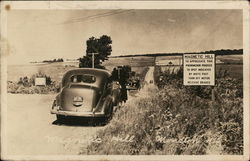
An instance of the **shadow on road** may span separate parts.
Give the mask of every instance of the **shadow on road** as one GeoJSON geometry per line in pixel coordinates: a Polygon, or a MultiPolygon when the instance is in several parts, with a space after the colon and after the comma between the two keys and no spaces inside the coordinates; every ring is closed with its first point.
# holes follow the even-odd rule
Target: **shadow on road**
{"type": "Polygon", "coordinates": [[[103,126],[107,125],[109,121],[108,121],[104,118],[78,118],[72,117],[68,117],[61,120],[56,120],[52,122],[53,125],[64,126],[82,126],[84,127],[89,126],[87,127],[96,126],[103,126]]]}

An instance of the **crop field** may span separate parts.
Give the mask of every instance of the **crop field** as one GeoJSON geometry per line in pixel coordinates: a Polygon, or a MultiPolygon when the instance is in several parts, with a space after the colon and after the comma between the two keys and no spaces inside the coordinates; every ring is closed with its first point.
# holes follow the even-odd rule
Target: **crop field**
{"type": "Polygon", "coordinates": [[[146,57],[140,56],[142,57],[128,57],[112,58],[108,58],[110,59],[106,61],[102,64],[109,70],[112,71],[114,67],[125,65],[127,65],[131,66],[133,72],[134,71],[139,74],[142,73],[145,69],[145,67],[152,66],[154,66],[154,61],[155,61],[153,57],[146,57]]]}
{"type": "MultiPolygon", "coordinates": [[[[7,81],[18,81],[20,77],[26,76],[30,77],[34,74],[40,72],[44,73],[52,78],[53,81],[60,81],[64,73],[67,71],[78,67],[78,62],[60,62],[62,63],[40,64],[15,65],[9,65],[7,68],[7,81]]],[[[159,57],[154,58],[152,57],[140,56],[142,57],[126,57],[112,58],[102,63],[108,70],[112,71],[114,67],[124,65],[129,65],[132,67],[132,71],[134,71],[139,74],[143,72],[147,66],[155,66],[155,61],[172,59],[171,60],[177,59],[179,63],[180,57],[171,56],[159,57]]],[[[216,65],[216,73],[221,74],[220,72],[226,72],[232,77],[236,77],[242,80],[243,76],[243,65],[237,63],[242,61],[242,55],[231,55],[229,56],[217,56],[217,60],[226,63],[219,64],[216,65]],[[231,64],[226,64],[229,62],[231,64]]],[[[161,68],[162,71],[167,71],[176,72],[181,66],[172,66],[162,65],[161,68]]]]}
{"type": "Polygon", "coordinates": [[[234,78],[237,78],[242,80],[243,78],[243,65],[241,64],[217,64],[216,69],[216,74],[220,74],[220,70],[225,72],[225,70],[228,74],[230,76],[234,78]]]}
{"type": "MultiPolygon", "coordinates": [[[[242,55],[229,55],[227,56],[217,56],[216,58],[217,62],[221,62],[220,63],[216,63],[216,75],[219,76],[224,73],[225,73],[231,77],[236,78],[242,80],[243,78],[243,72],[242,55]]],[[[167,71],[171,73],[175,73],[180,69],[181,65],[160,65],[162,72],[167,71]]],[[[166,56],[164,57],[158,57],[157,56],[156,61],[165,61],[172,60],[170,61],[175,62],[179,63],[180,61],[180,57],[176,56],[177,57],[171,56],[166,56]],[[169,59],[167,58],[169,57],[169,59]]]]}
{"type": "Polygon", "coordinates": [[[177,71],[182,67],[180,66],[161,66],[161,71],[164,72],[169,71],[171,73],[177,73],[177,71]]]}
{"type": "MultiPolygon", "coordinates": [[[[9,65],[7,68],[7,81],[18,81],[20,77],[26,76],[30,77],[34,74],[40,72],[44,73],[52,78],[53,81],[59,82],[66,71],[73,69],[78,67],[78,62],[60,62],[62,63],[40,64],[15,65],[9,65]]],[[[140,56],[142,57],[128,57],[112,58],[102,63],[108,70],[112,71],[114,67],[122,65],[129,65],[132,67],[132,71],[134,71],[139,74],[145,71],[146,66],[154,66],[156,61],[160,60],[175,59],[179,59],[179,57],[170,56],[168,57],[156,57],[156,60],[152,57],[146,57],[140,56]]],[[[236,63],[242,61],[242,55],[231,55],[229,56],[217,56],[217,60],[230,62],[234,64],[216,64],[216,72],[218,76],[223,72],[227,72],[231,76],[239,79],[243,79],[243,65],[236,63]]],[[[160,67],[162,71],[167,71],[176,72],[181,66],[170,66],[164,65],[160,67]]]]}
{"type": "MultiPolygon", "coordinates": [[[[216,67],[216,75],[219,76],[223,73],[227,73],[230,77],[236,78],[242,80],[243,78],[243,65],[241,64],[217,64],[216,67]]],[[[181,66],[161,66],[161,71],[164,72],[176,73],[179,70],[181,66]]]]}
{"type": "Polygon", "coordinates": [[[224,55],[222,56],[216,56],[216,59],[221,61],[222,62],[232,64],[242,64],[243,62],[243,56],[241,55],[226,55],[228,56],[224,55]]]}
{"type": "Polygon", "coordinates": [[[112,58],[108,58],[110,59],[106,61],[102,64],[106,67],[110,67],[124,65],[129,65],[133,67],[149,66],[153,66],[154,65],[154,61],[155,61],[153,57],[139,56],[141,57],[126,57],[112,58]]]}
{"type": "MultiPolygon", "coordinates": [[[[78,62],[57,62],[59,63],[41,64],[36,64],[16,65],[8,65],[7,68],[7,80],[10,81],[14,81],[14,82],[18,81],[20,77],[24,77],[26,76],[30,78],[33,74],[35,74],[39,72],[41,72],[51,77],[53,81],[60,82],[65,72],[72,69],[78,68],[78,62]]],[[[127,58],[125,57],[123,58],[111,58],[103,63],[103,64],[108,70],[112,71],[114,67],[124,65],[129,65],[132,67],[132,71],[134,71],[139,74],[140,74],[146,70],[144,69],[148,66],[153,66],[154,64],[154,58],[150,57],[134,57],[136,58],[131,57],[127,58]]]]}

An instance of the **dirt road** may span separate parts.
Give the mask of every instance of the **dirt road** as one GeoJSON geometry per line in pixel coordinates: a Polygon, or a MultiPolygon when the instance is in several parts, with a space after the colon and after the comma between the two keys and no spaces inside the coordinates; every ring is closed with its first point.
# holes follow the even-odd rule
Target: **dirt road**
{"type": "Polygon", "coordinates": [[[154,83],[155,83],[154,80],[154,66],[150,66],[148,71],[146,75],[145,76],[145,81],[146,85],[144,87],[142,92],[145,92],[143,93],[148,94],[148,90],[154,90],[156,87],[154,83]]]}
{"type": "Polygon", "coordinates": [[[56,120],[55,115],[51,115],[49,112],[51,107],[51,104],[55,96],[56,95],[28,95],[12,94],[8,94],[7,125],[3,127],[7,130],[7,155],[58,155],[63,154],[74,155],[78,154],[80,147],[86,147],[88,143],[92,136],[96,134],[96,131],[105,127],[103,126],[93,127],[85,125],[81,126],[67,125],[57,125],[51,124],[56,120]]]}
{"type": "Polygon", "coordinates": [[[148,71],[145,77],[145,81],[148,83],[151,83],[149,82],[154,80],[153,74],[154,72],[154,67],[152,66],[150,66],[148,71]]]}
{"type": "MultiPolygon", "coordinates": [[[[91,138],[95,135],[98,130],[105,128],[105,126],[88,126],[86,123],[80,126],[72,125],[64,125],[52,124],[56,119],[55,115],[51,115],[50,112],[51,106],[55,95],[42,95],[8,94],[7,113],[7,119],[6,124],[4,127],[7,132],[7,154],[10,155],[77,155],[80,149],[85,149],[90,142],[91,138]]],[[[147,83],[144,88],[137,95],[144,96],[148,95],[148,90],[154,87],[153,81],[153,77],[154,67],[150,67],[148,72],[146,75],[145,80],[147,83]]],[[[129,101],[133,101],[133,96],[129,97],[129,101]]],[[[80,150],[83,152],[85,150],[80,150]]]]}
{"type": "Polygon", "coordinates": [[[154,80],[154,68],[155,70],[154,66],[150,66],[148,72],[146,73],[144,81],[145,83],[143,87],[140,91],[134,91],[136,92],[130,91],[129,98],[127,103],[132,103],[133,105],[134,99],[135,98],[141,97],[139,98],[146,97],[151,97],[151,95],[155,93],[157,90],[157,86],[153,83],[155,83],[154,80]]]}

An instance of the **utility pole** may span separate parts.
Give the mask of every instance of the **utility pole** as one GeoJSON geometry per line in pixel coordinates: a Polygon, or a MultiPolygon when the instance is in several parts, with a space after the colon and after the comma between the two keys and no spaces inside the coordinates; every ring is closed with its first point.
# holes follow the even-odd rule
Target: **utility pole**
{"type": "Polygon", "coordinates": [[[94,68],[95,56],[96,55],[100,54],[98,53],[90,53],[91,56],[92,54],[92,68],[94,68]]]}

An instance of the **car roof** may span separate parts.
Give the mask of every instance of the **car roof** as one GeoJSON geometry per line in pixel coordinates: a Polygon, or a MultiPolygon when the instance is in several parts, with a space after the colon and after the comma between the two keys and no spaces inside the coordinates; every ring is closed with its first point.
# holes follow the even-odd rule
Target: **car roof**
{"type": "Polygon", "coordinates": [[[92,75],[96,77],[96,81],[95,86],[99,86],[102,85],[103,80],[107,80],[111,75],[111,74],[108,70],[93,68],[81,68],[77,69],[73,69],[66,72],[63,77],[62,82],[62,86],[64,86],[69,82],[71,77],[74,75],[81,75],[85,74],[92,75]]]}

